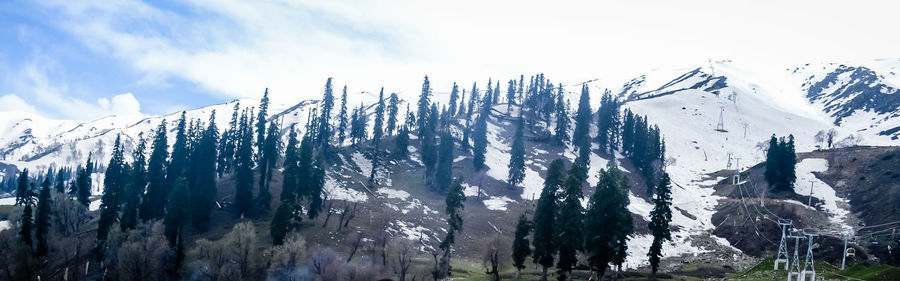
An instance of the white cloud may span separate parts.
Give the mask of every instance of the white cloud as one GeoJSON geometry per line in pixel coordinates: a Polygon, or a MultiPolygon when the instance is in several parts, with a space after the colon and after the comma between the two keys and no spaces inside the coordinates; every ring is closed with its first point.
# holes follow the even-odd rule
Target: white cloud
{"type": "Polygon", "coordinates": [[[422,76],[428,73],[438,91],[445,91],[454,80],[468,86],[473,80],[482,83],[490,77],[504,79],[542,72],[555,82],[572,83],[600,77],[605,87],[618,87],[622,81],[649,69],[703,65],[709,59],[732,59],[751,62],[768,71],[781,71],[785,65],[819,61],[841,61],[895,56],[900,44],[892,29],[900,24],[900,19],[892,14],[899,2],[881,2],[876,9],[868,5],[848,5],[842,1],[763,1],[741,2],[701,1],[423,1],[406,0],[386,2],[382,1],[227,1],[195,0],[185,2],[192,18],[135,0],[112,4],[87,1],[52,1],[48,6],[60,9],[58,26],[95,51],[131,64],[147,76],[142,82],[164,81],[167,76],[185,79],[223,97],[258,97],[267,86],[273,99],[290,100],[319,97],[326,77],[334,76],[338,85],[349,83],[351,91],[374,90],[383,85],[387,90],[414,93],[420,88],[422,76]]]}
{"type": "Polygon", "coordinates": [[[124,93],[126,94],[115,95],[111,100],[106,98],[102,98],[98,99],[98,105],[106,111],[116,115],[133,115],[140,114],[140,104],[136,98],[134,97],[132,93],[124,93]]]}
{"type": "Polygon", "coordinates": [[[0,111],[21,111],[31,113],[37,113],[38,111],[35,107],[29,104],[24,100],[18,96],[13,94],[8,94],[0,97],[0,111]]]}

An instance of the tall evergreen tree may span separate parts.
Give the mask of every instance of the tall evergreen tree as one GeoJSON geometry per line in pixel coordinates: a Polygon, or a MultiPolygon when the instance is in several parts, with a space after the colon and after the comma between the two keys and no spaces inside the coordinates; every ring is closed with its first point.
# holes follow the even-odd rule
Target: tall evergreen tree
{"type": "MultiPolygon", "coordinates": [[[[266,132],[266,121],[268,117],[268,108],[269,102],[268,93],[268,89],[266,88],[263,96],[260,101],[259,110],[256,117],[256,144],[255,142],[256,151],[255,156],[257,161],[262,157],[266,132]]],[[[252,136],[251,139],[252,142],[252,136]]]]}
{"type": "Polygon", "coordinates": [[[142,202],[140,213],[141,218],[145,221],[162,218],[164,213],[168,192],[166,185],[166,160],[168,156],[168,146],[166,132],[166,122],[164,119],[157,128],[154,139],[150,156],[148,160],[147,171],[148,182],[147,191],[144,195],[142,202]]]}
{"type": "Polygon", "coordinates": [[[625,244],[633,232],[631,214],[627,208],[629,201],[627,193],[629,189],[626,180],[611,160],[606,169],[601,170],[594,194],[590,197],[584,219],[584,251],[588,258],[588,265],[591,270],[599,274],[598,278],[602,278],[609,264],[612,263],[620,265],[626,256],[627,244],[625,244]]]}
{"type": "Polygon", "coordinates": [[[506,97],[507,101],[507,111],[510,112],[511,108],[511,106],[516,104],[516,82],[514,79],[510,79],[508,83],[507,93],[506,97]]]}
{"type": "Polygon", "coordinates": [[[322,149],[322,152],[327,155],[330,150],[330,141],[332,133],[330,122],[331,118],[331,114],[334,104],[334,99],[332,85],[332,79],[330,76],[326,82],[321,105],[318,126],[318,135],[316,139],[322,149]]]}
{"type": "Polygon", "coordinates": [[[458,85],[454,81],[452,88],[450,96],[448,114],[451,116],[455,116],[455,115],[457,111],[457,103],[459,99],[459,90],[458,85]]]}
{"type": "Polygon", "coordinates": [[[238,127],[240,103],[236,102],[234,106],[232,116],[228,126],[222,133],[219,144],[217,171],[220,178],[224,173],[233,171],[234,161],[234,155],[238,139],[237,130],[238,127]]]}
{"type": "Polygon", "coordinates": [[[33,211],[32,207],[33,203],[33,195],[31,191],[28,191],[24,197],[22,204],[24,206],[20,220],[20,227],[19,234],[21,239],[23,243],[27,248],[30,253],[33,245],[33,211]]]}
{"type": "Polygon", "coordinates": [[[390,136],[394,135],[395,131],[397,127],[397,119],[399,111],[399,99],[396,93],[391,93],[388,99],[389,100],[387,110],[388,119],[387,120],[387,125],[385,131],[386,134],[390,136]]]}
{"type": "Polygon", "coordinates": [[[489,85],[482,102],[481,112],[475,122],[472,134],[473,142],[473,167],[475,171],[479,171],[485,168],[485,158],[486,148],[488,144],[487,135],[487,123],[491,113],[492,102],[491,93],[492,92],[489,81],[489,85]]]}
{"type": "Polygon", "coordinates": [[[404,158],[408,155],[409,137],[409,132],[410,128],[409,124],[414,121],[411,121],[414,119],[409,111],[409,106],[407,106],[406,124],[402,125],[395,139],[395,156],[399,158],[404,158]]]}
{"type": "Polygon", "coordinates": [[[164,233],[169,243],[169,246],[174,249],[173,268],[180,268],[184,257],[184,234],[190,214],[190,193],[187,180],[183,177],[179,177],[176,181],[173,189],[167,201],[166,211],[165,216],[163,221],[164,225],[164,233]]]}
{"type": "Polygon", "coordinates": [[[64,193],[65,191],[65,183],[64,168],[60,168],[57,172],[56,177],[54,181],[54,190],[59,193],[64,193]]]}
{"type": "Polygon", "coordinates": [[[462,230],[463,222],[462,214],[463,204],[466,198],[463,192],[462,182],[462,178],[457,177],[452,183],[447,190],[445,201],[446,206],[445,211],[448,216],[447,220],[449,227],[446,235],[439,246],[443,253],[440,264],[440,271],[434,275],[440,278],[446,278],[450,273],[451,269],[450,262],[452,246],[455,242],[455,236],[457,232],[462,230]]]}
{"type": "Polygon", "coordinates": [[[569,171],[568,175],[563,185],[562,200],[558,215],[556,232],[558,252],[558,258],[557,267],[560,273],[558,280],[566,280],[568,276],[574,268],[577,262],[577,252],[582,249],[582,234],[583,236],[582,222],[584,215],[584,209],[581,204],[581,200],[583,196],[582,187],[584,181],[582,168],[578,164],[574,164],[569,171]]]}
{"type": "Polygon", "coordinates": [[[100,209],[100,218],[98,223],[97,240],[102,241],[106,240],[111,226],[118,220],[119,211],[121,204],[121,196],[127,180],[129,180],[124,173],[124,152],[121,143],[121,137],[119,134],[114,143],[113,152],[105,173],[104,182],[104,192],[101,199],[100,209]]]}
{"type": "Polygon", "coordinates": [[[428,114],[431,104],[431,90],[429,81],[428,76],[425,76],[423,84],[421,93],[417,104],[418,108],[417,115],[418,117],[416,125],[420,136],[424,135],[424,130],[426,126],[428,114]]]}
{"type": "Polygon", "coordinates": [[[653,199],[654,207],[650,214],[651,219],[648,226],[653,237],[653,241],[647,253],[653,275],[657,272],[662,255],[662,243],[666,241],[671,241],[671,236],[669,226],[672,219],[671,204],[672,204],[669,174],[664,173],[656,190],[656,195],[653,199]]]}
{"type": "Polygon", "coordinates": [[[553,266],[554,256],[558,250],[555,235],[557,208],[557,193],[560,189],[565,179],[565,164],[560,158],[552,162],[548,168],[544,183],[537,205],[534,216],[534,233],[532,242],[534,249],[533,257],[534,262],[542,266],[542,275],[541,280],[547,281],[547,272],[549,267],[553,266]]]}
{"type": "Polygon", "coordinates": [[[445,191],[451,183],[453,177],[453,173],[452,169],[454,157],[454,139],[449,130],[443,130],[440,137],[439,154],[435,179],[437,190],[441,192],[445,191]]]}
{"type": "Polygon", "coordinates": [[[612,96],[610,92],[607,89],[601,97],[601,105],[597,112],[598,118],[597,126],[598,134],[596,138],[599,144],[601,150],[607,153],[612,154],[617,147],[617,140],[619,129],[619,106],[617,101],[612,96]]]}
{"type": "Polygon", "coordinates": [[[240,133],[241,137],[238,143],[236,153],[236,172],[235,179],[236,185],[235,190],[234,203],[237,209],[238,213],[242,215],[251,210],[253,201],[253,163],[252,159],[253,155],[252,129],[249,127],[252,122],[248,119],[246,111],[242,115],[240,123],[241,125],[240,133]]]}
{"type": "MultiPolygon", "coordinates": [[[[216,168],[215,163],[218,138],[218,131],[215,120],[215,111],[212,111],[207,127],[203,131],[197,147],[193,149],[192,156],[190,160],[192,169],[191,177],[193,178],[190,188],[191,210],[191,220],[193,227],[200,229],[205,229],[207,223],[209,222],[212,209],[214,206],[217,192],[216,179],[216,168]]],[[[271,166],[273,161],[267,161],[271,166]]]]}
{"type": "Polygon", "coordinates": [[[258,164],[259,175],[259,186],[254,209],[260,214],[266,214],[270,210],[272,197],[270,192],[269,182],[270,184],[273,171],[278,160],[279,149],[281,141],[278,124],[270,124],[267,133],[263,149],[263,153],[258,164]]]}
{"type": "Polygon", "coordinates": [[[280,245],[286,236],[295,225],[294,220],[303,219],[295,214],[297,207],[297,200],[299,193],[300,167],[299,162],[297,133],[292,125],[288,137],[288,143],[286,147],[283,177],[283,184],[280,199],[280,204],[274,216],[270,225],[270,233],[273,239],[274,245],[280,245]]]}
{"type": "Polygon", "coordinates": [[[91,176],[93,172],[93,168],[94,166],[91,160],[91,155],[89,154],[88,158],[84,167],[79,170],[76,180],[76,185],[77,189],[76,194],[77,201],[87,207],[90,203],[90,199],[92,188],[92,181],[91,176]]]}
{"type": "Polygon", "coordinates": [[[533,228],[532,222],[528,220],[523,213],[519,218],[517,223],[512,246],[512,252],[513,264],[517,271],[516,278],[519,278],[522,270],[526,268],[526,258],[532,254],[531,248],[529,243],[528,236],[533,228]]]}
{"type": "Polygon", "coordinates": [[[437,107],[433,104],[430,111],[425,114],[426,121],[421,131],[420,140],[422,148],[421,151],[421,159],[425,167],[425,181],[427,186],[435,186],[434,178],[438,159],[438,149],[436,141],[435,131],[437,124],[437,107]]]}
{"type": "Polygon", "coordinates": [[[383,128],[385,108],[386,107],[383,94],[383,88],[382,86],[379,96],[379,100],[376,106],[374,114],[375,114],[375,118],[373,128],[372,151],[372,167],[370,173],[369,182],[374,184],[375,180],[376,172],[380,164],[380,153],[379,149],[382,138],[384,134],[383,128]]]}
{"type": "Polygon", "coordinates": [[[50,193],[50,184],[49,176],[44,179],[38,198],[36,214],[34,224],[35,228],[36,248],[35,255],[41,257],[46,256],[49,251],[48,235],[50,230],[51,220],[52,203],[50,193]]]}
{"type": "Polygon", "coordinates": [[[466,121],[464,130],[463,135],[463,139],[461,144],[464,151],[466,151],[470,148],[469,143],[470,135],[472,130],[471,125],[471,118],[475,110],[478,98],[478,92],[477,83],[473,83],[473,87],[471,92],[467,109],[465,116],[466,121]]]}
{"type": "Polygon", "coordinates": [[[124,231],[135,228],[138,222],[138,218],[141,196],[144,192],[146,188],[148,180],[146,165],[146,140],[141,132],[136,146],[132,153],[133,162],[128,173],[124,173],[126,176],[126,182],[130,180],[130,183],[125,184],[122,196],[122,212],[120,222],[120,228],[124,231]]]}
{"type": "Polygon", "coordinates": [[[341,105],[339,114],[338,137],[338,142],[339,146],[343,146],[346,135],[348,128],[348,116],[346,104],[347,102],[347,86],[345,85],[342,92],[341,99],[341,105]]]}
{"type": "Polygon", "coordinates": [[[572,141],[578,152],[575,162],[582,167],[585,167],[585,173],[590,164],[590,156],[591,142],[589,134],[590,134],[590,127],[592,112],[590,108],[590,96],[588,88],[586,84],[583,85],[578,107],[575,118],[575,129],[572,137],[572,141]]]}
{"type": "Polygon", "coordinates": [[[15,205],[20,205],[24,203],[26,199],[30,196],[29,183],[28,169],[24,168],[22,172],[19,175],[17,182],[16,196],[15,205]]]}
{"type": "Polygon", "coordinates": [[[189,149],[186,114],[183,110],[180,119],[176,128],[176,132],[175,141],[172,147],[172,151],[170,160],[166,170],[166,192],[167,190],[166,197],[174,187],[175,180],[183,176],[187,167],[187,163],[190,152],[189,149]]]}
{"type": "Polygon", "coordinates": [[[525,174],[525,157],[524,134],[524,120],[520,112],[520,115],[516,124],[516,131],[513,138],[513,141],[510,153],[510,161],[508,165],[509,170],[508,173],[508,183],[511,188],[517,186],[524,180],[525,174]]]}
{"type": "Polygon", "coordinates": [[[770,140],[768,149],[766,155],[766,169],[764,175],[770,186],[777,191],[792,191],[796,180],[796,173],[795,168],[797,161],[794,144],[794,139],[791,134],[787,139],[783,137],[779,139],[773,134],[770,140]]]}
{"type": "Polygon", "coordinates": [[[554,143],[558,146],[564,146],[569,143],[570,140],[568,132],[570,125],[569,112],[567,103],[563,103],[563,97],[564,99],[562,84],[559,84],[556,106],[556,119],[554,131],[554,143]]]}

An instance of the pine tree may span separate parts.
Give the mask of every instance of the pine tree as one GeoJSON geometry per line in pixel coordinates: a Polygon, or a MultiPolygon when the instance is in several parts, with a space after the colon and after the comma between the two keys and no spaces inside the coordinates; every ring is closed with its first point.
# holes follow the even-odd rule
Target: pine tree
{"type": "Polygon", "coordinates": [[[91,155],[89,154],[88,158],[84,167],[79,170],[76,180],[76,184],[77,190],[76,195],[77,201],[87,207],[90,203],[90,199],[92,187],[91,188],[92,182],[91,176],[93,171],[93,164],[91,160],[91,155]]]}
{"type": "Polygon", "coordinates": [[[438,163],[435,177],[436,187],[437,191],[442,192],[446,190],[451,183],[453,177],[453,173],[452,169],[454,157],[454,139],[449,130],[443,130],[440,139],[438,163]]]}
{"type": "Polygon", "coordinates": [[[258,169],[260,172],[258,193],[256,199],[254,208],[260,215],[268,213],[271,208],[271,204],[272,198],[269,185],[275,165],[278,160],[279,147],[281,146],[281,138],[277,124],[270,124],[267,133],[263,149],[263,153],[258,164],[258,169]]]}
{"type": "Polygon", "coordinates": [[[457,111],[457,104],[459,97],[459,90],[458,85],[454,81],[452,88],[449,101],[449,105],[448,114],[451,116],[455,116],[455,115],[457,111]]]}
{"type": "Polygon", "coordinates": [[[409,137],[409,132],[410,128],[409,124],[414,122],[413,119],[414,119],[409,110],[409,106],[407,104],[406,124],[402,125],[395,139],[395,151],[394,153],[397,158],[404,158],[408,155],[409,137]]]}
{"type": "MultiPolygon", "coordinates": [[[[255,158],[258,162],[262,156],[264,148],[264,144],[266,132],[266,121],[268,117],[268,108],[269,102],[268,93],[268,89],[266,88],[263,96],[260,101],[259,110],[256,117],[256,144],[255,142],[256,149],[255,158]]],[[[252,142],[252,136],[251,139],[252,142]]]]}
{"type": "Polygon", "coordinates": [[[510,153],[510,161],[508,165],[509,170],[508,175],[508,185],[511,187],[517,187],[524,179],[525,165],[525,161],[524,130],[524,120],[520,112],[520,115],[516,124],[516,131],[513,138],[513,141],[510,153]]]}
{"type": "Polygon", "coordinates": [[[292,230],[294,223],[291,221],[296,217],[300,217],[293,215],[296,209],[295,204],[295,200],[291,198],[282,200],[274,215],[270,224],[270,234],[273,240],[273,245],[281,245],[287,235],[292,230]]]}
{"type": "Polygon", "coordinates": [[[28,169],[24,168],[22,172],[19,174],[16,192],[16,196],[15,205],[20,205],[24,203],[26,199],[30,196],[30,191],[28,188],[28,180],[29,182],[28,173],[28,169]]]}
{"type": "Polygon", "coordinates": [[[102,241],[106,240],[111,226],[118,220],[118,214],[121,204],[121,197],[126,181],[129,180],[124,173],[124,152],[121,143],[121,137],[119,134],[114,143],[113,152],[105,173],[104,182],[104,192],[101,199],[100,209],[100,218],[98,223],[97,240],[102,241]]]}
{"type": "Polygon", "coordinates": [[[431,92],[430,83],[428,77],[429,76],[425,76],[423,84],[421,93],[417,104],[418,108],[417,114],[418,118],[416,123],[419,134],[420,137],[424,135],[424,130],[426,126],[429,109],[431,102],[431,97],[430,99],[431,92]]]}
{"type": "Polygon", "coordinates": [[[322,152],[327,155],[330,151],[330,142],[332,131],[330,123],[332,110],[334,105],[334,101],[332,85],[332,79],[330,76],[326,82],[321,105],[320,110],[318,130],[318,135],[316,138],[317,142],[322,149],[322,152]]]}
{"type": "Polygon", "coordinates": [[[233,171],[234,161],[234,155],[238,139],[237,132],[240,104],[239,102],[235,102],[231,119],[229,123],[229,127],[223,130],[219,143],[220,147],[218,152],[217,171],[220,178],[224,173],[233,171]]]}
{"type": "Polygon", "coordinates": [[[489,86],[483,99],[481,111],[474,125],[473,132],[473,167],[475,171],[480,171],[485,168],[485,158],[486,148],[488,144],[487,135],[487,124],[491,111],[491,100],[492,102],[491,93],[492,92],[489,81],[489,86]]]}
{"type": "Polygon", "coordinates": [[[582,87],[582,92],[580,98],[578,107],[575,118],[575,129],[572,137],[572,141],[578,152],[578,155],[575,162],[582,167],[585,167],[585,173],[590,164],[590,156],[591,142],[589,134],[590,134],[590,127],[592,112],[590,108],[590,96],[588,88],[585,83],[582,87]]]}
{"type": "MultiPolygon", "coordinates": [[[[379,99],[376,106],[374,114],[373,139],[373,144],[380,142],[384,134],[384,116],[386,107],[384,98],[383,94],[384,92],[382,87],[379,94],[379,99]]],[[[376,149],[377,151],[377,145],[375,145],[376,149]]]]}
{"type": "MultiPolygon", "coordinates": [[[[193,178],[190,188],[191,210],[191,220],[193,227],[200,229],[205,229],[207,223],[209,222],[211,213],[214,206],[217,192],[215,158],[216,160],[216,150],[218,139],[218,131],[215,120],[215,111],[212,111],[209,119],[209,123],[202,133],[197,147],[193,149],[192,156],[190,160],[192,169],[191,177],[193,178]]],[[[274,161],[268,161],[270,167],[274,161]]]]}
{"type": "Polygon", "coordinates": [[[653,237],[653,241],[647,253],[653,275],[657,272],[662,255],[662,243],[666,241],[671,241],[671,236],[669,228],[669,224],[672,219],[671,205],[672,203],[670,185],[670,179],[668,174],[664,173],[656,190],[656,195],[653,199],[654,207],[650,214],[651,219],[648,226],[653,237]]]}
{"type": "Polygon", "coordinates": [[[64,193],[65,191],[65,183],[64,168],[62,168],[57,171],[56,177],[54,181],[54,190],[59,193],[64,193]]]}
{"type": "Polygon", "coordinates": [[[348,116],[346,104],[347,102],[347,86],[345,85],[342,92],[341,99],[341,105],[339,114],[338,137],[338,142],[339,146],[343,146],[344,140],[345,140],[348,127],[348,116]]]}
{"type": "Polygon", "coordinates": [[[542,266],[542,275],[541,280],[547,280],[547,271],[549,267],[553,266],[554,258],[558,248],[555,237],[555,232],[557,209],[557,193],[560,189],[565,179],[565,167],[564,163],[560,158],[552,162],[548,168],[544,183],[537,205],[534,216],[534,232],[532,244],[534,248],[533,258],[534,262],[542,266]]]}
{"type": "Polygon", "coordinates": [[[445,200],[446,207],[445,211],[448,216],[447,220],[449,227],[446,235],[439,246],[443,254],[440,264],[440,272],[434,275],[443,278],[449,276],[451,270],[450,261],[451,250],[452,246],[455,242],[455,236],[457,232],[462,230],[463,222],[462,214],[463,204],[466,198],[463,192],[462,182],[462,178],[457,177],[452,183],[447,190],[447,194],[445,200]]]}
{"type": "Polygon", "coordinates": [[[514,79],[510,79],[508,83],[507,96],[506,94],[507,104],[507,111],[510,112],[511,110],[511,106],[516,104],[516,82],[514,79]]]}
{"type": "Polygon", "coordinates": [[[33,226],[33,212],[32,208],[33,202],[33,195],[29,190],[23,198],[22,204],[24,206],[20,220],[20,229],[19,234],[22,241],[24,245],[26,245],[29,252],[32,248],[33,242],[33,232],[32,234],[33,226]]]}
{"type": "Polygon", "coordinates": [[[563,103],[563,89],[561,84],[559,84],[556,106],[556,119],[554,133],[554,143],[558,146],[564,147],[570,140],[568,132],[570,125],[568,106],[567,103],[563,103]]]}
{"type": "Polygon", "coordinates": [[[629,202],[627,181],[615,165],[615,161],[611,161],[606,168],[600,171],[598,183],[595,188],[594,194],[590,197],[584,219],[584,250],[588,258],[588,265],[591,270],[599,273],[599,279],[603,277],[606,269],[610,263],[621,265],[627,253],[627,241],[633,232],[631,214],[627,208],[629,202]]]}
{"type": "Polygon", "coordinates": [[[435,127],[438,125],[436,119],[438,114],[436,105],[432,105],[430,112],[425,114],[426,121],[421,131],[422,134],[420,140],[422,148],[421,151],[421,159],[425,167],[425,181],[427,186],[435,186],[434,178],[438,159],[438,151],[435,134],[435,127]]]}
{"type": "Polygon", "coordinates": [[[164,219],[164,233],[168,241],[171,248],[174,248],[175,252],[173,268],[180,268],[184,257],[184,233],[187,226],[187,222],[189,218],[190,202],[190,194],[187,180],[183,177],[179,177],[176,181],[173,189],[167,201],[166,212],[164,219]]]}
{"type": "Polygon", "coordinates": [[[582,168],[578,164],[574,164],[569,171],[566,179],[563,185],[562,200],[559,209],[556,232],[558,252],[558,258],[557,267],[560,273],[559,280],[565,280],[567,276],[574,268],[577,262],[576,253],[582,249],[582,234],[583,236],[582,222],[584,215],[584,209],[581,204],[581,200],[583,196],[582,187],[584,181],[582,168]]]}
{"type": "Polygon", "coordinates": [[[311,219],[315,219],[318,215],[322,208],[323,199],[322,198],[324,190],[325,178],[325,171],[322,167],[323,163],[319,160],[314,163],[314,168],[312,169],[310,190],[308,198],[310,202],[309,206],[308,217],[311,219]]]}
{"type": "Polygon", "coordinates": [[[499,101],[500,92],[499,88],[500,90],[499,78],[496,82],[495,80],[495,85],[493,89],[493,91],[491,95],[492,96],[492,100],[491,104],[493,105],[498,103],[499,101]]]}
{"type": "Polygon", "coordinates": [[[34,222],[35,229],[36,247],[35,255],[41,257],[46,256],[49,251],[48,236],[51,224],[51,213],[52,203],[50,193],[50,186],[51,184],[48,175],[43,181],[38,199],[35,221],[34,222]]]}
{"type": "Polygon", "coordinates": [[[598,120],[597,127],[598,131],[597,140],[601,150],[607,153],[612,154],[617,147],[617,142],[619,127],[619,106],[617,101],[613,99],[611,94],[607,89],[601,97],[601,105],[597,112],[598,120]]]}
{"type": "Polygon", "coordinates": [[[393,136],[397,127],[397,118],[399,111],[399,99],[396,93],[391,93],[388,99],[389,99],[387,110],[388,120],[387,118],[386,135],[393,136]]]}
{"type": "Polygon", "coordinates": [[[146,148],[146,140],[141,132],[137,145],[132,153],[133,162],[130,168],[130,172],[125,174],[131,177],[125,179],[126,183],[122,194],[122,212],[120,222],[120,229],[124,231],[135,228],[138,222],[138,218],[141,196],[144,192],[147,185],[148,179],[146,167],[146,158],[145,154],[146,148]],[[127,183],[130,179],[131,183],[127,183]]]}
{"type": "Polygon", "coordinates": [[[158,127],[155,134],[151,153],[149,158],[147,167],[148,185],[146,194],[144,196],[140,212],[141,218],[145,221],[162,218],[164,213],[168,192],[166,185],[166,160],[168,156],[168,147],[166,133],[166,122],[164,119],[158,127]]]}
{"type": "Polygon", "coordinates": [[[517,280],[520,276],[522,270],[526,268],[526,258],[531,255],[532,252],[529,243],[528,236],[534,227],[531,222],[526,217],[523,213],[519,218],[517,223],[512,246],[512,250],[513,264],[517,271],[516,278],[517,280]]]}
{"type": "Polygon", "coordinates": [[[252,172],[253,163],[252,159],[253,155],[252,131],[249,124],[253,123],[248,119],[246,111],[241,117],[240,140],[237,146],[236,154],[235,197],[235,205],[239,214],[244,215],[251,209],[253,200],[253,170],[252,172]]]}

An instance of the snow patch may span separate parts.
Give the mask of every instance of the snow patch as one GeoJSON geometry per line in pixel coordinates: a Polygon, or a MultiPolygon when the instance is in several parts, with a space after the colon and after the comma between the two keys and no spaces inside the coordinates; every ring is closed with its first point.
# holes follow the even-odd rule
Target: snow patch
{"type": "Polygon", "coordinates": [[[515,201],[505,196],[495,197],[497,196],[493,196],[489,198],[491,199],[484,200],[483,203],[487,209],[497,211],[503,211],[507,210],[506,205],[515,201]]]}

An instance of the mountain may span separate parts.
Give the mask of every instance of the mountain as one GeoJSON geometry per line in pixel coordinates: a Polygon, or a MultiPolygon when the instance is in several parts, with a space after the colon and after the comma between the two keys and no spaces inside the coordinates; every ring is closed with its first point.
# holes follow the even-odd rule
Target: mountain
{"type": "MultiPolygon", "coordinates": [[[[876,145],[881,146],[900,146],[900,102],[890,74],[884,76],[867,67],[830,64],[819,66],[806,65],[776,73],[757,74],[729,61],[719,61],[706,66],[651,71],[621,83],[621,87],[611,90],[623,103],[623,107],[648,118],[650,123],[658,125],[665,140],[667,156],[666,167],[673,180],[673,242],[666,244],[666,256],[696,253],[730,253],[724,258],[733,259],[741,251],[731,247],[731,242],[713,235],[713,218],[725,197],[715,194],[717,184],[730,176],[727,171],[752,167],[763,161],[765,148],[771,135],[795,137],[798,152],[810,152],[827,144],[816,140],[816,134],[833,129],[837,132],[836,146],[876,145]],[[770,75],[780,77],[778,81],[769,80],[770,75]]],[[[160,116],[112,116],[87,122],[49,119],[27,113],[5,112],[0,115],[0,163],[41,171],[52,165],[72,166],[84,163],[89,154],[99,156],[99,163],[108,163],[109,151],[116,135],[122,135],[129,153],[142,132],[146,137],[165,119],[172,133],[181,112],[160,116]]],[[[329,199],[364,204],[364,208],[383,214],[392,210],[397,214],[385,215],[390,233],[420,240],[436,239],[441,235],[441,199],[411,187],[419,185],[420,165],[413,135],[410,160],[389,160],[377,173],[378,189],[373,191],[361,183],[371,169],[371,157],[367,149],[347,147],[340,152],[342,165],[331,166],[326,173],[326,192],[329,199]]],[[[571,148],[556,148],[533,137],[527,141],[525,178],[521,189],[512,190],[506,185],[513,120],[518,108],[507,114],[506,104],[495,105],[488,127],[487,171],[471,174],[471,153],[459,152],[454,160],[454,172],[466,176],[467,216],[489,221],[492,228],[510,230],[519,212],[527,212],[540,191],[546,166],[555,158],[575,159],[571,148]]],[[[294,104],[270,104],[268,121],[276,121],[284,132],[293,125],[302,131],[318,100],[304,100],[294,104]]],[[[257,106],[258,100],[241,100],[185,111],[186,117],[206,122],[214,110],[218,128],[226,128],[236,103],[243,108],[257,106]]],[[[850,225],[844,218],[840,200],[824,181],[815,191],[836,229],[850,225]]],[[[623,155],[605,155],[595,151],[591,156],[589,184],[598,182],[594,175],[610,161],[617,161],[635,182],[641,182],[639,173],[623,155]]],[[[652,238],[641,226],[629,245],[629,268],[646,264],[646,251],[652,238]]],[[[652,206],[643,190],[636,186],[629,195],[636,224],[645,226],[652,206]]],[[[347,106],[350,111],[361,103],[371,115],[377,98],[376,92],[352,92],[347,106]]],[[[466,239],[485,239],[493,230],[485,225],[466,229],[466,239]]],[[[815,160],[798,176],[813,177],[827,163],[815,160]]],[[[584,82],[592,89],[592,101],[596,104],[604,88],[595,81],[584,82]]],[[[572,103],[576,103],[581,83],[565,88],[572,103]]],[[[418,99],[414,94],[401,95],[401,114],[406,102],[418,99]]],[[[433,100],[446,104],[449,93],[434,93],[433,100]]],[[[481,245],[474,243],[470,246],[461,246],[461,251],[471,254],[481,245]]],[[[336,86],[334,118],[340,104],[340,93],[336,86]]]]}

